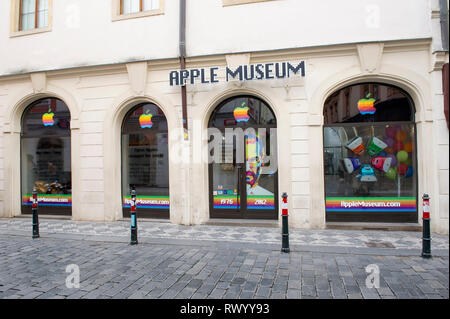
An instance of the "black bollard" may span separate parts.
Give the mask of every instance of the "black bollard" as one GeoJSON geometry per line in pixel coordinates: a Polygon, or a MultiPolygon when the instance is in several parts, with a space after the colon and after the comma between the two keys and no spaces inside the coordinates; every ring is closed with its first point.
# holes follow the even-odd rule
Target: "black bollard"
{"type": "Polygon", "coordinates": [[[423,231],[422,252],[422,257],[427,259],[432,257],[431,252],[431,241],[430,220],[430,209],[429,202],[430,198],[428,194],[424,194],[423,197],[423,231]]]}
{"type": "Polygon", "coordinates": [[[282,198],[282,247],[281,251],[285,253],[289,253],[290,251],[289,244],[289,240],[288,219],[288,212],[287,197],[288,197],[287,193],[283,193],[282,198]]]}
{"type": "Polygon", "coordinates": [[[132,245],[136,245],[138,244],[137,233],[137,229],[136,210],[136,191],[133,189],[132,188],[131,195],[131,239],[130,244],[132,245]]]}
{"type": "Polygon", "coordinates": [[[38,203],[37,192],[35,188],[32,193],[32,237],[33,239],[38,238],[40,237],[39,232],[38,210],[38,203]]]}

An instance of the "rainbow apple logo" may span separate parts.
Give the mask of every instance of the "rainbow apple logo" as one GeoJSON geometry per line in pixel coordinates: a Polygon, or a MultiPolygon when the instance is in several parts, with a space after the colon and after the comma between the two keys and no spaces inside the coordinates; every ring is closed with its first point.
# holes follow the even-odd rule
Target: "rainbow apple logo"
{"type": "Polygon", "coordinates": [[[358,108],[361,114],[365,115],[366,114],[374,114],[376,111],[374,104],[376,100],[374,98],[370,98],[371,94],[367,94],[366,99],[360,99],[358,102],[358,108]]]}
{"type": "Polygon", "coordinates": [[[151,120],[152,118],[152,114],[149,113],[149,110],[147,110],[145,114],[142,114],[139,118],[139,123],[141,128],[151,128],[153,124],[151,120]]]}
{"type": "Polygon", "coordinates": [[[54,113],[53,113],[50,108],[48,112],[43,114],[42,119],[43,125],[47,127],[48,126],[52,126],[54,125],[54,121],[53,116],[54,118],[54,113]]]}
{"type": "Polygon", "coordinates": [[[243,102],[241,106],[242,107],[236,107],[234,110],[234,115],[236,122],[247,122],[249,119],[250,118],[248,114],[249,107],[245,106],[245,102],[243,102]]]}

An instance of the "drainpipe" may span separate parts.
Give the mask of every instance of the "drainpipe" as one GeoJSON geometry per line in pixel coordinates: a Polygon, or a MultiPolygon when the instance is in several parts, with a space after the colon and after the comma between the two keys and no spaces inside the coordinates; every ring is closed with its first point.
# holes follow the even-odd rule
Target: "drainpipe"
{"type": "Polygon", "coordinates": [[[439,1],[440,9],[440,19],[441,29],[442,49],[443,51],[447,51],[449,50],[448,27],[449,29],[448,20],[448,11],[447,0],[441,0],[439,1]]]}
{"type": "MultiPolygon", "coordinates": [[[[186,85],[182,85],[181,88],[182,116],[183,123],[184,139],[185,143],[180,147],[187,148],[187,152],[183,152],[183,154],[189,154],[189,161],[184,161],[181,171],[184,178],[183,183],[184,203],[183,217],[182,224],[189,226],[191,225],[190,210],[191,212],[190,201],[190,193],[189,189],[190,177],[190,159],[188,137],[187,101],[187,96],[186,85]]],[[[180,7],[179,28],[179,45],[180,65],[180,69],[182,70],[186,69],[185,59],[186,55],[186,0],[180,0],[179,3],[180,7]]]]}
{"type": "MultiPolygon", "coordinates": [[[[180,63],[180,67],[182,71],[186,68],[185,64],[186,48],[186,0],[180,0],[179,35],[179,45],[180,63]]],[[[188,138],[188,131],[187,108],[187,100],[186,85],[182,85],[181,88],[182,110],[182,114],[184,134],[184,139],[187,140],[188,138]]]]}
{"type": "MultiPolygon", "coordinates": [[[[447,0],[439,0],[440,10],[440,16],[441,32],[442,50],[448,52],[449,48],[449,38],[448,30],[449,26],[448,17],[448,9],[447,0]]],[[[449,78],[448,80],[449,74],[449,63],[444,63],[442,71],[443,85],[444,107],[444,113],[446,120],[448,129],[449,127],[449,78]]]]}

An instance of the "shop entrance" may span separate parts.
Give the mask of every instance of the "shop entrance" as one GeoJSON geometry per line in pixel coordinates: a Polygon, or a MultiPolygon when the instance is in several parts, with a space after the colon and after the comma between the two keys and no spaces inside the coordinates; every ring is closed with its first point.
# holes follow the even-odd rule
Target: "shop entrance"
{"type": "Polygon", "coordinates": [[[410,97],[399,88],[375,83],[367,83],[344,88],[333,94],[326,100],[324,110],[324,161],[326,222],[417,222],[417,177],[416,128],[414,120],[414,106],[410,97]]]}
{"type": "Polygon", "coordinates": [[[136,192],[136,202],[139,216],[146,217],[168,219],[170,206],[169,189],[168,132],[166,117],[163,112],[157,105],[150,103],[146,103],[138,105],[130,110],[125,116],[122,128],[122,189],[123,217],[130,217],[130,206],[131,198],[130,193],[133,188],[136,192]]]}
{"type": "Polygon", "coordinates": [[[64,215],[71,215],[72,198],[71,185],[71,145],[70,112],[67,106],[63,101],[53,98],[47,98],[36,101],[26,109],[22,117],[21,144],[21,180],[22,214],[32,214],[32,193],[35,188],[38,194],[39,214],[64,215]]]}
{"type": "Polygon", "coordinates": [[[210,152],[209,177],[210,201],[210,217],[215,218],[278,219],[278,176],[276,152],[276,120],[274,114],[264,102],[254,97],[248,96],[240,96],[225,101],[214,111],[209,124],[209,148],[210,152]]]}

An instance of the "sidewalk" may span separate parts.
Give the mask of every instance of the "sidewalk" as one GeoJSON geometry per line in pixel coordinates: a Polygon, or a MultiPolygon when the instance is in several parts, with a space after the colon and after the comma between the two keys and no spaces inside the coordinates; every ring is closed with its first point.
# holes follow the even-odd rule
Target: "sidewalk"
{"type": "MultiPolygon", "coordinates": [[[[138,237],[141,241],[150,240],[158,240],[163,243],[169,240],[189,240],[202,242],[209,241],[227,243],[225,242],[252,244],[281,244],[281,229],[274,227],[217,226],[208,225],[185,226],[172,224],[168,222],[153,222],[139,220],[138,225],[138,237]]],[[[406,250],[420,250],[422,246],[422,232],[396,231],[362,230],[303,230],[290,228],[289,233],[290,246],[303,247],[366,248],[390,248],[397,251],[406,250]]],[[[42,236],[59,235],[73,235],[69,238],[92,238],[98,235],[102,240],[115,241],[129,240],[130,232],[130,225],[128,221],[105,222],[91,222],[47,219],[41,216],[39,227],[42,236]]],[[[26,236],[31,236],[32,227],[30,218],[17,218],[13,219],[0,219],[0,234],[22,234],[26,236]]],[[[448,256],[449,244],[449,237],[444,235],[432,234],[432,251],[448,256]]]]}
{"type": "Polygon", "coordinates": [[[181,226],[163,222],[139,221],[139,245],[130,246],[130,224],[125,221],[109,223],[78,222],[40,218],[40,238],[32,240],[31,218],[0,219],[0,298],[19,299],[100,299],[107,298],[156,299],[305,299],[309,298],[342,299],[383,299],[387,298],[418,299],[449,299],[449,278],[448,237],[434,234],[432,241],[432,259],[420,258],[421,232],[318,230],[290,230],[291,253],[281,253],[281,232],[280,228],[256,227],[205,226],[181,226]],[[76,265],[80,272],[80,288],[67,288],[67,265],[76,265]],[[368,274],[366,270],[369,265],[378,267],[380,286],[373,288],[367,286],[368,274]]]}

